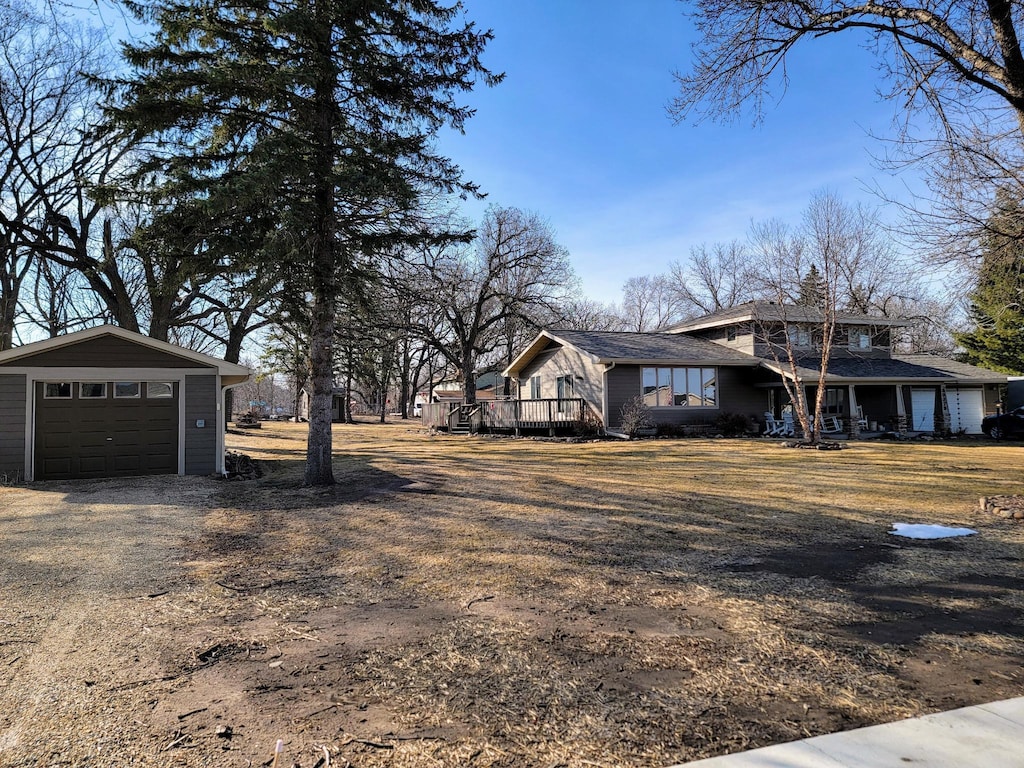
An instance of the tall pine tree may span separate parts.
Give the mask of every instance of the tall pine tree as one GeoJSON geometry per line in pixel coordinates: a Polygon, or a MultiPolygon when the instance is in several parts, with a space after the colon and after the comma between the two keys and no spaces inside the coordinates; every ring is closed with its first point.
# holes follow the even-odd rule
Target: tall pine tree
{"type": "Polygon", "coordinates": [[[1024,374],[1024,206],[1000,190],[982,242],[982,258],[979,266],[977,283],[969,298],[969,317],[975,328],[969,332],[957,335],[956,340],[964,348],[964,361],[1011,374],[1024,374]]]}
{"type": "Polygon", "coordinates": [[[417,237],[405,224],[423,194],[437,190],[475,194],[475,188],[461,179],[460,169],[432,149],[433,135],[446,124],[460,131],[472,111],[457,101],[480,80],[492,85],[500,80],[483,66],[479,58],[491,35],[464,21],[461,3],[448,6],[432,0],[239,0],[228,5],[216,0],[133,3],[135,14],[158,27],[152,42],[124,49],[136,75],[121,83],[120,102],[111,111],[114,122],[153,142],[156,151],[143,171],[159,174],[176,196],[186,192],[199,201],[210,232],[259,224],[263,246],[250,256],[279,265],[286,293],[310,296],[310,354],[312,394],[305,482],[314,485],[333,484],[331,461],[331,400],[335,311],[351,280],[359,279],[352,254],[365,252],[384,242],[417,237]]]}

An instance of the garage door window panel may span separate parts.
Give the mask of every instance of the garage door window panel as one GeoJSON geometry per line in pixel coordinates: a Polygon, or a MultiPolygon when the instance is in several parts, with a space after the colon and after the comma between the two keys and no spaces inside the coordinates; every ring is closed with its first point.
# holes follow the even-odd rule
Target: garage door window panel
{"type": "Polygon", "coordinates": [[[137,399],[141,397],[141,382],[115,382],[113,386],[114,399],[137,399]]]}
{"type": "Polygon", "coordinates": [[[147,399],[168,399],[173,398],[174,392],[172,382],[147,382],[147,399]]]}
{"type": "Polygon", "coordinates": [[[72,382],[47,382],[44,386],[44,399],[72,399],[72,382]]]}
{"type": "Polygon", "coordinates": [[[107,386],[105,382],[81,382],[79,394],[80,399],[105,399],[107,396],[107,386]]]}

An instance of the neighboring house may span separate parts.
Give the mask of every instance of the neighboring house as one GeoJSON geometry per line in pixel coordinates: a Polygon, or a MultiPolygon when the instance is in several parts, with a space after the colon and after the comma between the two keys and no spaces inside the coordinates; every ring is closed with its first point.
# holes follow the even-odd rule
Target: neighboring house
{"type": "Polygon", "coordinates": [[[250,375],[249,369],[112,326],[106,325],[0,352],[0,477],[31,480],[68,479],[159,474],[208,474],[224,472],[224,391],[246,381],[250,375]]]}
{"type": "MultiPolygon", "coordinates": [[[[796,351],[809,403],[814,403],[820,363],[820,341],[814,334],[821,315],[815,309],[752,302],[651,333],[543,331],[503,373],[516,379],[522,400],[571,397],[584,398],[609,431],[618,431],[623,405],[640,395],[659,424],[709,424],[722,413],[741,414],[763,424],[766,411],[778,416],[790,405],[782,380],[792,377],[782,346],[788,339],[796,351]]],[[[859,315],[841,315],[838,320],[829,366],[823,416],[836,416],[850,435],[864,431],[899,430],[980,433],[982,416],[995,411],[1005,375],[931,355],[893,355],[891,330],[907,322],[859,315]]]]}
{"type": "MultiPolygon", "coordinates": [[[[501,399],[505,397],[505,383],[506,377],[497,371],[491,371],[480,374],[475,380],[477,401],[501,399]]],[[[464,390],[461,380],[450,379],[439,382],[432,387],[428,398],[425,393],[419,393],[418,397],[425,398],[423,402],[462,402],[464,398],[464,390]]]]}
{"type": "MultiPolygon", "coordinates": [[[[345,413],[344,409],[346,394],[346,389],[343,387],[332,387],[331,420],[334,423],[339,423],[345,421],[345,413]]],[[[298,412],[296,415],[296,421],[303,421],[308,422],[311,393],[307,388],[303,388],[298,399],[298,412]]]]}

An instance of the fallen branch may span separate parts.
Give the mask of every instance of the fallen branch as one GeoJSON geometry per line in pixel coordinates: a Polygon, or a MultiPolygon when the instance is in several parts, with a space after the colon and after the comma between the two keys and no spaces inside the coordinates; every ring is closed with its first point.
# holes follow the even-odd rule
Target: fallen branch
{"type": "Polygon", "coordinates": [[[476,603],[481,602],[485,602],[493,600],[495,597],[495,595],[490,595],[482,597],[472,599],[466,604],[465,608],[468,609],[476,603]]]}
{"type": "Polygon", "coordinates": [[[286,626],[283,628],[287,631],[304,639],[307,639],[316,642],[322,642],[319,638],[306,634],[292,628],[286,626]]]}
{"type": "Polygon", "coordinates": [[[393,750],[395,745],[391,744],[387,744],[356,738],[350,738],[340,746],[346,746],[353,743],[357,743],[374,748],[380,749],[393,750]]]}
{"type": "Polygon", "coordinates": [[[174,748],[189,740],[189,734],[181,734],[164,747],[163,746],[162,751],[166,751],[174,748]]]}
{"type": "Polygon", "coordinates": [[[176,715],[179,722],[191,716],[208,710],[207,706],[202,708],[196,709],[182,714],[176,715]]]}

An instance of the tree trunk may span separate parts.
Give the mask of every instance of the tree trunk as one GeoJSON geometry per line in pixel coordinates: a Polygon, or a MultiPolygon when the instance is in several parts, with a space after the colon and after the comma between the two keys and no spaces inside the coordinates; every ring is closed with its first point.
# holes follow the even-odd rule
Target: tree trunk
{"type": "MultiPolygon", "coordinates": [[[[312,123],[315,152],[312,165],[314,226],[311,248],[313,305],[310,335],[311,394],[305,484],[319,486],[334,484],[332,453],[333,348],[335,332],[335,313],[338,302],[338,268],[334,226],[335,209],[334,186],[334,91],[336,83],[331,60],[332,51],[329,28],[325,25],[318,32],[316,58],[313,67],[318,76],[314,86],[312,123]]],[[[320,17],[320,6],[316,4],[314,16],[320,17]]]]}
{"type": "Polygon", "coordinates": [[[462,363],[462,374],[464,395],[463,400],[468,405],[472,405],[476,403],[476,390],[474,372],[474,358],[471,353],[464,353],[462,363]]]}
{"type": "Polygon", "coordinates": [[[332,431],[331,410],[333,390],[333,371],[334,301],[328,286],[315,286],[314,291],[310,345],[311,381],[312,393],[310,399],[306,467],[304,480],[306,485],[330,485],[334,483],[332,464],[332,431]]]}

